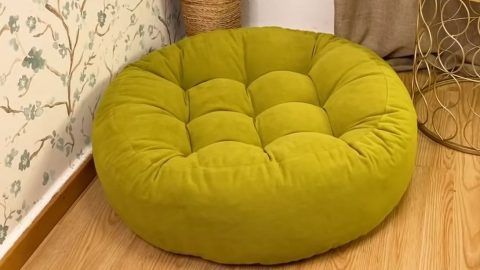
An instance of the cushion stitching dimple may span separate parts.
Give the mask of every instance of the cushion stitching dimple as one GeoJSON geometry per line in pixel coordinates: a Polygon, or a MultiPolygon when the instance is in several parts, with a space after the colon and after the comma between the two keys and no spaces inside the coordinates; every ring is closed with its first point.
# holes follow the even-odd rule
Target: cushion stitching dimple
{"type": "Polygon", "coordinates": [[[252,107],[253,118],[255,119],[257,117],[257,113],[255,109],[255,104],[253,98],[250,93],[249,88],[245,88],[245,91],[247,96],[250,103],[251,109],[252,107]]]}
{"type": "MultiPolygon", "coordinates": [[[[319,53],[323,51],[325,47],[337,41],[341,41],[343,39],[336,37],[336,36],[332,34],[322,33],[317,33],[317,36],[315,40],[315,45],[316,49],[314,53],[314,55],[312,55],[312,59],[319,53]],[[322,43],[323,43],[323,46],[320,48],[317,46],[320,38],[325,39],[322,43]]],[[[317,63],[315,62],[314,64],[313,60],[310,64],[311,64],[310,68],[311,68],[317,63]]]]}
{"type": "Polygon", "coordinates": [[[385,74],[379,65],[378,61],[377,63],[377,67],[379,70],[383,75],[386,91],[385,98],[384,115],[385,116],[387,112],[387,108],[389,103],[390,90],[389,83],[385,74]]]}
{"type": "MultiPolygon", "coordinates": [[[[268,119],[273,115],[278,115],[278,110],[282,111],[289,108],[298,111],[301,107],[300,111],[307,112],[310,117],[310,125],[304,126],[297,126],[297,125],[284,128],[280,131],[277,129],[273,136],[271,132],[265,133],[269,136],[264,136],[264,144],[265,146],[277,139],[293,133],[300,132],[312,132],[329,135],[333,137],[331,125],[327,115],[324,110],[320,107],[309,103],[301,102],[286,102],[278,104],[259,114],[258,119],[259,124],[268,122],[261,119],[268,119]],[[280,106],[289,106],[286,108],[278,108],[280,106]],[[276,108],[275,111],[271,111],[272,108],[276,108]],[[268,115],[261,116],[265,113],[268,115]]],[[[259,125],[260,129],[263,126],[264,128],[261,130],[268,130],[263,125],[259,125]]],[[[272,131],[271,129],[268,131],[272,131]]]]}
{"type": "Polygon", "coordinates": [[[220,143],[229,142],[233,142],[242,144],[258,148],[263,149],[263,148],[257,145],[252,144],[241,141],[233,140],[229,139],[226,139],[222,140],[216,141],[207,145],[205,145],[197,149],[193,152],[191,154],[197,153],[201,150],[207,147],[220,143]]]}
{"type": "Polygon", "coordinates": [[[194,151],[190,132],[190,131],[188,127],[188,123],[190,123],[191,115],[190,99],[190,95],[189,91],[184,91],[184,95],[185,99],[184,98],[185,105],[187,112],[187,118],[185,123],[184,124],[188,140],[190,153],[188,154],[190,154],[194,151]]]}
{"type": "Polygon", "coordinates": [[[217,112],[229,112],[241,114],[247,116],[251,118],[255,118],[247,113],[245,113],[240,111],[230,110],[228,108],[226,109],[213,109],[206,111],[202,114],[195,117],[191,118],[190,119],[188,123],[189,123],[203,116],[217,112]]]}
{"type": "Polygon", "coordinates": [[[178,43],[174,43],[174,46],[178,48],[180,54],[179,61],[180,61],[179,70],[178,78],[179,86],[180,87],[185,90],[183,87],[183,49],[179,47],[178,43]]]}
{"type": "Polygon", "coordinates": [[[185,123],[189,123],[191,118],[191,114],[190,101],[190,96],[188,91],[185,91],[184,94],[184,100],[185,108],[187,111],[187,118],[185,122],[185,123]]]}
{"type": "Polygon", "coordinates": [[[249,118],[253,119],[255,118],[251,116],[242,112],[233,111],[227,110],[214,110],[212,111],[211,111],[196,117],[192,119],[186,124],[190,124],[190,123],[195,121],[200,118],[204,118],[202,117],[215,113],[219,112],[220,113],[233,113],[241,115],[249,118]]]}
{"type": "MultiPolygon", "coordinates": [[[[383,114],[385,114],[387,109],[386,109],[388,102],[388,95],[389,89],[387,79],[385,74],[382,70],[378,62],[378,60],[371,56],[369,56],[368,63],[375,63],[375,65],[378,71],[378,75],[382,75],[383,79],[384,79],[386,92],[385,106],[383,112],[383,114]]],[[[358,80],[360,78],[355,78],[354,80],[350,81],[347,83],[338,87],[337,86],[341,78],[336,82],[336,83],[329,94],[326,98],[324,103],[321,107],[324,109],[328,116],[328,112],[325,108],[325,106],[328,101],[333,94],[338,90],[343,88],[344,86],[349,84],[358,80]]],[[[358,64],[348,70],[349,71],[355,69],[353,68],[358,68],[358,64]]],[[[338,135],[338,137],[342,136],[344,133],[348,131],[351,127],[348,128],[348,129],[341,134],[338,135]]],[[[331,126],[332,130],[332,133],[336,133],[333,128],[333,126],[331,122],[330,122],[331,126]]],[[[362,61],[361,63],[363,64],[368,61],[362,61]]],[[[381,120],[380,118],[379,121],[381,120]]]]}
{"type": "MultiPolygon", "coordinates": [[[[197,96],[201,96],[204,91],[211,91],[212,87],[217,90],[224,88],[220,88],[214,83],[220,81],[226,84],[222,87],[230,87],[231,83],[240,84],[230,88],[236,91],[239,90],[242,94],[246,91],[245,84],[236,80],[228,78],[214,78],[205,81],[190,88],[185,91],[188,93],[189,100],[191,99],[190,95],[195,92],[197,96]],[[206,84],[203,86],[201,85],[206,84]],[[196,92],[201,91],[198,93],[196,92]]],[[[225,107],[219,109],[215,108],[211,108],[208,110],[204,110],[204,108],[201,110],[203,114],[197,115],[192,118],[192,109],[193,108],[189,107],[189,122],[203,115],[217,111],[226,111],[237,112],[242,113],[246,115],[251,116],[251,105],[251,101],[247,94],[247,98],[244,100],[247,104],[241,104],[237,106],[233,106],[241,110],[234,110],[230,108],[224,104],[217,104],[217,107],[225,107]],[[242,105],[248,105],[245,107],[242,105]],[[242,110],[245,109],[246,111],[242,110]]]]}
{"type": "Polygon", "coordinates": [[[213,80],[221,79],[230,80],[239,83],[243,85],[245,85],[244,83],[235,79],[231,78],[217,77],[218,78],[213,78],[209,79],[201,80],[197,83],[190,86],[189,88],[185,89],[185,91],[189,91],[189,90],[198,86],[209,82],[213,80]]]}
{"type": "Polygon", "coordinates": [[[312,66],[312,62],[314,57],[316,54],[317,46],[317,42],[320,35],[318,34],[320,33],[315,33],[315,37],[313,43],[314,43],[313,46],[310,56],[309,67],[306,71],[304,75],[308,75],[308,74],[310,71],[312,66]]]}
{"type": "Polygon", "coordinates": [[[152,107],[157,109],[162,112],[164,112],[166,113],[162,115],[165,115],[175,119],[183,123],[185,123],[184,120],[183,120],[178,117],[173,113],[161,107],[150,104],[144,103],[123,103],[121,104],[117,104],[116,108],[117,107],[121,107],[125,106],[126,107],[130,107],[134,104],[135,107],[138,107],[139,105],[143,106],[152,107]]]}
{"type": "MultiPolygon", "coordinates": [[[[145,72],[153,75],[155,77],[154,78],[161,82],[165,82],[175,87],[178,87],[180,90],[185,91],[185,89],[180,85],[174,82],[173,82],[166,78],[160,75],[148,70],[139,67],[134,65],[134,63],[128,65],[123,70],[132,69],[139,72],[145,72]],[[157,79],[162,79],[160,80],[157,79]]],[[[117,82],[129,81],[134,78],[131,77],[140,77],[140,79],[154,79],[147,77],[138,75],[134,76],[135,75],[130,75],[127,77],[118,77],[116,78],[117,82]]],[[[112,84],[114,83],[113,81],[112,84]]]]}
{"type": "MultiPolygon", "coordinates": [[[[377,59],[370,58],[370,60],[374,60],[375,63],[380,72],[383,76],[385,82],[386,90],[386,100],[383,114],[377,122],[375,126],[370,129],[363,137],[367,136],[371,133],[378,129],[379,129],[379,127],[382,123],[384,118],[387,116],[386,112],[389,104],[389,87],[388,80],[385,74],[380,67],[379,64],[376,60],[377,59]]],[[[127,138],[127,141],[133,151],[138,154],[137,150],[130,144],[131,139],[127,138]]],[[[188,129],[186,125],[186,127],[187,135],[189,139],[190,147],[191,150],[193,149],[192,147],[188,129]]],[[[339,136],[338,139],[339,139],[346,143],[349,147],[353,148],[353,147],[339,136]]],[[[176,151],[180,152],[181,153],[178,149],[170,149],[176,151]]],[[[177,118],[173,117],[179,121],[184,122],[177,118]]],[[[304,103],[311,105],[315,106],[315,105],[308,103],[304,103]]],[[[325,113],[328,115],[328,113],[325,109],[325,113]]],[[[250,96],[249,95],[251,102],[253,102],[250,96]]],[[[255,121],[254,123],[254,127],[256,128],[255,121]]],[[[263,144],[260,137],[260,142],[263,144]]],[[[192,155],[195,152],[191,151],[192,155]]],[[[361,154],[357,151],[354,151],[359,154],[361,154]]],[[[257,165],[252,163],[252,166],[257,165]]],[[[247,116],[249,116],[245,114],[241,114],[247,116]]],[[[265,148],[261,147],[263,148],[266,153],[265,148]]],[[[285,161],[281,161],[282,164],[285,161]]],[[[259,134],[258,131],[257,129],[257,134],[259,134]]],[[[345,131],[342,135],[346,133],[345,131]]],[[[270,145],[273,141],[269,143],[270,145]]],[[[246,165],[247,167],[251,165],[246,165]]],[[[328,117],[329,122],[330,118],[328,117]]],[[[221,167],[225,167],[223,166],[218,166],[221,167]]],[[[158,76],[162,78],[164,77],[158,76]]],[[[113,111],[115,112],[115,108],[113,111]]],[[[266,154],[270,157],[270,155],[266,154]]],[[[239,167],[243,167],[245,166],[241,166],[239,167]]],[[[231,166],[234,167],[236,166],[231,166]]]]}
{"type": "Polygon", "coordinates": [[[324,103],[324,105],[326,104],[331,96],[335,94],[339,91],[343,89],[351,84],[359,83],[358,82],[358,80],[370,77],[371,76],[381,75],[383,78],[384,74],[381,72],[377,72],[379,73],[374,73],[364,74],[350,81],[340,84],[342,85],[337,85],[341,82],[337,82],[335,86],[331,92],[329,94],[324,103]]]}
{"type": "MultiPolygon", "coordinates": [[[[366,63],[375,62],[378,60],[373,57],[367,53],[363,53],[367,56],[367,60],[361,61],[361,62],[346,70],[342,71],[344,75],[353,69],[355,69],[359,67],[357,66],[366,63]]],[[[343,76],[337,80],[335,84],[331,89],[322,105],[320,99],[319,102],[320,106],[324,106],[326,102],[327,102],[329,98],[337,88],[338,83],[340,82],[343,76]]],[[[320,59],[326,55],[327,54],[323,54],[320,58],[316,59],[315,63],[312,64],[306,75],[311,78],[310,74],[312,70],[318,63],[319,59],[320,59]]],[[[328,53],[329,53],[341,47],[334,47],[334,48],[328,51],[328,53]]],[[[316,87],[317,91],[320,91],[319,90],[316,84],[314,83],[315,88],[316,87]]],[[[336,42],[334,41],[336,40],[327,42],[327,44],[331,44],[331,42],[336,42]]],[[[336,39],[341,42],[346,40],[340,39],[336,39]]]]}
{"type": "MultiPolygon", "coordinates": [[[[311,78],[308,74],[305,74],[293,71],[285,70],[273,70],[275,71],[270,71],[260,76],[247,86],[247,93],[250,97],[252,94],[252,87],[255,87],[258,82],[260,79],[269,81],[273,79],[270,78],[266,79],[263,77],[268,76],[272,73],[275,73],[280,72],[290,74],[287,76],[299,76],[303,78],[301,80],[305,79],[305,81],[310,81],[311,85],[311,89],[307,89],[309,90],[313,90],[315,96],[315,100],[318,103],[319,98],[318,97],[317,89],[311,78]]],[[[292,102],[297,102],[297,101],[288,101],[284,102],[275,104],[272,106],[267,108],[260,111],[254,111],[255,115],[257,116],[264,112],[266,110],[272,107],[283,103],[292,102]]],[[[298,102],[301,102],[314,105],[316,106],[320,106],[319,104],[315,104],[304,101],[298,101],[298,102]]],[[[253,108],[254,109],[256,108],[255,103],[251,97],[251,101],[253,108]]],[[[259,87],[261,88],[257,88],[257,89],[261,89],[265,87],[259,87]]],[[[297,81],[298,78],[293,79],[297,81]]]]}
{"type": "MultiPolygon", "coordinates": [[[[342,77],[341,77],[336,81],[334,86],[333,86],[328,94],[329,95],[325,97],[325,100],[321,106],[323,107],[327,103],[329,99],[335,92],[353,81],[355,81],[359,78],[355,78],[354,80],[350,81],[349,82],[342,85],[339,85],[343,78],[344,75],[348,73],[352,70],[358,69],[358,66],[362,64],[367,63],[375,62],[377,61],[373,58],[370,58],[370,56],[367,60],[360,62],[362,63],[357,64],[345,71],[343,73],[342,77]]],[[[320,104],[320,99],[319,102],[320,104]]]]}
{"type": "Polygon", "coordinates": [[[287,102],[279,103],[272,106],[264,110],[257,115],[257,117],[263,114],[272,109],[285,104],[304,104],[308,105],[322,109],[324,109],[316,104],[314,104],[310,103],[301,101],[289,101],[287,102]]]}
{"type": "Polygon", "coordinates": [[[193,147],[190,131],[188,127],[188,125],[186,122],[184,127],[185,127],[188,140],[190,149],[189,148],[190,152],[189,154],[194,153],[192,152],[196,152],[193,147]]]}
{"type": "Polygon", "coordinates": [[[185,89],[185,91],[187,91],[200,85],[208,82],[212,80],[221,79],[226,79],[231,80],[237,82],[241,84],[245,84],[244,83],[238,80],[232,78],[216,77],[218,78],[213,78],[209,79],[199,80],[200,81],[192,85],[188,88],[185,89]]]}
{"type": "MultiPolygon", "coordinates": [[[[248,82],[248,79],[246,63],[246,53],[245,46],[244,42],[245,32],[242,32],[241,35],[242,46],[241,47],[241,51],[243,58],[243,76],[242,76],[244,81],[242,82],[245,86],[248,82]]],[[[238,34],[237,35],[238,37],[238,34]]]]}
{"type": "Polygon", "coordinates": [[[177,43],[174,43],[174,46],[179,50],[180,54],[180,58],[179,73],[177,78],[179,85],[179,87],[183,89],[182,85],[183,67],[183,50],[179,47],[177,43]]]}
{"type": "MultiPolygon", "coordinates": [[[[331,134],[334,136],[332,137],[336,137],[336,136],[333,130],[330,118],[327,111],[326,110],[320,103],[320,99],[318,93],[319,91],[317,87],[312,79],[309,74],[311,69],[307,72],[306,76],[309,78],[309,79],[313,86],[313,88],[316,90],[314,91],[317,101],[318,101],[318,105],[315,106],[317,106],[324,111],[325,114],[330,128],[331,134]]],[[[315,41],[315,49],[317,45],[315,41]]],[[[312,56],[312,61],[313,59],[313,54],[312,56]]],[[[318,40],[318,35],[317,38],[318,40]]]]}
{"type": "Polygon", "coordinates": [[[184,63],[184,57],[185,59],[184,53],[184,49],[182,48],[177,44],[176,45],[180,50],[180,70],[179,68],[180,75],[179,73],[181,88],[186,89],[185,84],[185,75],[184,68],[185,70],[184,63]]]}
{"type": "MultiPolygon", "coordinates": [[[[280,161],[278,161],[274,159],[261,163],[250,164],[246,165],[220,166],[211,165],[207,166],[203,165],[198,165],[199,168],[212,169],[219,169],[242,168],[246,168],[260,166],[264,166],[266,165],[271,166],[275,164],[284,165],[289,162],[293,160],[296,160],[302,157],[303,155],[301,156],[296,156],[291,158],[287,158],[280,161]]],[[[316,155],[320,153],[330,152],[337,151],[341,149],[347,149],[354,150],[349,148],[349,146],[345,141],[341,140],[343,145],[332,148],[327,149],[313,153],[307,153],[316,155]]],[[[177,169],[169,168],[169,170],[174,171],[178,171],[183,172],[183,170],[181,169],[177,169]]],[[[198,154],[198,152],[191,152],[193,153],[183,158],[188,158],[192,155],[194,154],[198,154]]],[[[318,133],[316,134],[320,134],[322,133],[318,133]]],[[[269,154],[266,155],[269,156],[269,154]]],[[[197,167],[192,167],[195,168],[197,167]]]]}
{"type": "Polygon", "coordinates": [[[163,79],[177,86],[182,89],[179,85],[174,82],[173,82],[158,74],[154,73],[154,72],[140,67],[136,65],[134,64],[136,63],[131,63],[133,64],[129,64],[124,68],[127,69],[132,69],[143,73],[144,72],[154,75],[156,77],[162,78],[163,79]]]}
{"type": "Polygon", "coordinates": [[[334,131],[332,125],[329,114],[328,113],[326,109],[322,107],[319,106],[324,112],[326,116],[330,129],[332,136],[337,138],[337,136],[334,131]]]}
{"type": "MultiPolygon", "coordinates": [[[[131,138],[127,136],[125,132],[121,132],[124,130],[115,124],[119,122],[114,120],[117,119],[116,111],[116,107],[113,107],[111,111],[112,115],[110,123],[113,127],[119,131],[120,132],[116,132],[116,134],[124,137],[128,147],[130,148],[135,155],[137,155],[141,156],[140,154],[141,152],[136,149],[131,142],[132,140],[131,138]]],[[[150,167],[155,163],[150,159],[148,158],[141,158],[141,160],[147,161],[150,167]]],[[[165,149],[176,151],[183,155],[185,154],[178,149],[174,148],[173,144],[172,147],[174,149],[164,148],[165,149]]]]}
{"type": "MultiPolygon", "coordinates": [[[[252,109],[253,117],[252,116],[253,125],[256,131],[256,134],[258,138],[261,145],[261,147],[263,151],[266,155],[268,157],[269,161],[275,161],[275,158],[267,152],[264,146],[264,142],[260,133],[260,131],[257,125],[257,115],[258,117],[256,110],[254,100],[250,92],[250,87],[251,83],[250,83],[245,87],[245,91],[247,96],[250,101],[250,104],[252,109]]],[[[255,81],[261,77],[264,75],[262,75],[260,76],[253,81],[255,81]]]]}
{"type": "Polygon", "coordinates": [[[269,74],[277,72],[281,72],[292,73],[296,75],[302,75],[306,77],[310,77],[309,76],[308,74],[304,74],[299,72],[288,70],[283,70],[280,69],[276,70],[272,70],[267,72],[260,75],[254,80],[251,82],[245,85],[248,90],[251,86],[253,84],[257,81],[265,76],[269,75],[269,74]]]}
{"type": "Polygon", "coordinates": [[[245,40],[246,36],[243,32],[242,35],[242,41],[243,57],[243,61],[244,63],[243,68],[244,66],[245,81],[244,83],[246,86],[250,84],[249,82],[249,78],[247,69],[247,63],[246,42],[245,40]]]}
{"type": "MultiPolygon", "coordinates": [[[[202,120],[205,116],[210,115],[216,113],[224,113],[231,114],[226,119],[233,119],[231,113],[238,116],[233,118],[241,117],[242,119],[248,118],[245,123],[249,123],[248,127],[253,129],[252,133],[248,140],[248,144],[259,147],[263,149],[261,139],[259,136],[258,131],[255,126],[255,122],[254,122],[252,117],[242,112],[230,111],[224,111],[216,110],[211,112],[207,113],[195,118],[186,125],[189,127],[199,121],[209,121],[208,119],[202,120]],[[253,137],[253,141],[250,139],[253,137]]],[[[204,147],[216,142],[210,139],[213,139],[211,137],[206,139],[211,141],[207,144],[197,148],[198,144],[193,147],[193,139],[192,144],[192,151],[195,152],[204,147]]],[[[233,141],[244,142],[237,139],[238,138],[227,139],[233,141]]],[[[219,141],[226,140],[224,139],[220,139],[219,141]]],[[[209,117],[214,117],[213,115],[209,117]]],[[[204,138],[206,137],[201,137],[204,138]]]]}
{"type": "MultiPolygon", "coordinates": [[[[373,127],[366,133],[361,137],[363,138],[367,136],[368,136],[376,130],[378,130],[383,120],[388,114],[387,115],[387,110],[389,103],[389,86],[387,78],[385,74],[380,67],[377,61],[376,63],[376,66],[383,75],[384,80],[386,89],[386,98],[384,110],[383,114],[380,118],[376,123],[374,127],[373,127]]],[[[366,156],[362,155],[359,151],[359,150],[353,147],[351,143],[353,143],[354,142],[349,143],[341,138],[344,134],[348,132],[349,130],[343,132],[343,134],[338,137],[340,139],[346,143],[353,149],[354,149],[357,154],[361,154],[361,156],[366,158],[366,156]]]]}
{"type": "MultiPolygon", "coordinates": [[[[270,161],[274,161],[275,159],[274,157],[270,155],[271,154],[267,152],[264,146],[264,142],[261,135],[260,136],[260,132],[257,126],[257,119],[255,115],[252,118],[253,123],[254,129],[255,127],[256,134],[261,145],[260,147],[261,147],[263,151],[267,156],[270,161]]],[[[255,108],[251,109],[254,110],[254,109],[255,108]]],[[[253,103],[252,106],[253,108],[253,103]]],[[[255,112],[253,113],[255,114],[255,112]]]]}
{"type": "Polygon", "coordinates": [[[309,74],[311,72],[309,71],[306,75],[309,79],[313,86],[317,102],[318,102],[318,105],[317,106],[323,109],[324,109],[320,103],[320,100],[318,92],[319,92],[319,91],[317,87],[312,79],[309,74]]]}
{"type": "Polygon", "coordinates": [[[296,134],[307,133],[312,134],[310,133],[318,134],[326,136],[329,136],[334,138],[339,139],[339,138],[332,136],[329,134],[319,132],[315,131],[292,131],[294,132],[290,132],[274,139],[272,141],[265,145],[265,149],[266,148],[273,143],[278,140],[290,135],[296,134]]]}
{"type": "MultiPolygon", "coordinates": [[[[232,168],[237,167],[241,168],[252,167],[268,164],[268,163],[255,164],[236,166],[210,166],[207,168],[232,168]]],[[[371,128],[371,130],[366,133],[362,136],[363,138],[367,136],[371,133],[378,129],[383,120],[388,114],[385,113],[378,121],[376,126],[371,128]]],[[[344,146],[331,149],[325,151],[334,151],[346,146],[352,149],[356,153],[360,155],[358,151],[351,146],[351,144],[342,139],[341,136],[336,137],[345,143],[344,146]]],[[[133,146],[130,141],[132,140],[125,136],[126,140],[125,141],[135,154],[138,155],[139,153],[133,146]]],[[[275,159],[273,159],[269,162],[275,162],[280,164],[284,164],[289,161],[289,159],[278,161],[275,159]]],[[[387,100],[385,110],[387,109],[388,105],[388,90],[387,92],[387,100]]],[[[186,158],[190,157],[192,154],[197,153],[192,151],[186,158]]],[[[115,114],[112,112],[112,119],[115,119],[115,114]]],[[[151,165],[153,161],[146,159],[151,165]]],[[[265,153],[270,157],[270,156],[263,147],[265,153]]],[[[385,79],[387,83],[388,88],[388,81],[385,75],[385,79]]],[[[178,151],[179,153],[184,154],[177,149],[173,149],[178,151]]],[[[115,108],[112,108],[113,112],[115,112],[115,108]]],[[[117,127],[118,130],[124,130],[117,127]]],[[[115,120],[111,123],[114,124],[115,120]]],[[[184,171],[182,170],[176,170],[179,171],[184,171]]],[[[321,132],[317,134],[322,134],[321,132]]],[[[123,132],[118,132],[121,133],[123,132]]]]}
{"type": "MultiPolygon", "coordinates": [[[[246,87],[245,90],[247,96],[250,102],[250,107],[251,105],[253,115],[252,116],[253,125],[255,129],[256,133],[261,145],[261,147],[264,151],[265,153],[264,147],[264,143],[262,139],[262,136],[260,136],[260,132],[257,126],[257,114],[255,108],[253,97],[251,95],[249,91],[249,88],[246,87]]],[[[267,154],[269,157],[271,159],[270,155],[267,154]]]]}
{"type": "MultiPolygon", "coordinates": [[[[138,62],[134,62],[127,65],[124,69],[126,69],[130,67],[133,67],[138,69],[142,71],[147,71],[145,72],[151,73],[155,75],[173,83],[182,88],[181,83],[182,85],[182,79],[180,75],[181,74],[176,74],[175,70],[170,66],[170,61],[166,61],[167,67],[168,69],[173,75],[177,81],[178,82],[174,82],[150,70],[143,68],[137,63],[141,61],[144,59],[140,59],[138,62]]],[[[182,53],[182,49],[176,43],[168,45],[176,48],[179,50],[180,54],[182,53]]],[[[167,60],[165,56],[161,54],[162,61],[163,59],[167,60]]],[[[178,72],[182,72],[182,68],[180,68],[178,72]]],[[[160,51],[155,51],[151,53],[157,53],[160,51]]]]}
{"type": "Polygon", "coordinates": [[[208,83],[212,81],[223,80],[232,81],[230,82],[238,83],[245,87],[245,85],[244,83],[237,80],[231,78],[227,78],[219,77],[220,78],[215,78],[204,80],[206,81],[201,81],[200,83],[196,84],[193,86],[187,89],[184,90],[188,92],[192,91],[197,90],[198,87],[202,85],[208,83]]]}

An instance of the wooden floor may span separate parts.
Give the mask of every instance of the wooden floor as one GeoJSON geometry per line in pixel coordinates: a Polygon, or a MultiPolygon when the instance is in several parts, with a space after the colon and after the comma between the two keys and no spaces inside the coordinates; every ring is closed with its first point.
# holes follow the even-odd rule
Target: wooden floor
{"type": "Polygon", "coordinates": [[[274,267],[249,266],[245,267],[219,265],[196,258],[171,254],[151,246],[134,235],[119,219],[106,202],[98,180],[93,183],[50,234],[26,264],[24,269],[260,269],[409,269],[480,269],[480,157],[459,153],[436,144],[420,134],[416,169],[410,186],[402,201],[390,216],[376,229],[368,235],[345,246],[316,257],[298,262],[274,267]]]}

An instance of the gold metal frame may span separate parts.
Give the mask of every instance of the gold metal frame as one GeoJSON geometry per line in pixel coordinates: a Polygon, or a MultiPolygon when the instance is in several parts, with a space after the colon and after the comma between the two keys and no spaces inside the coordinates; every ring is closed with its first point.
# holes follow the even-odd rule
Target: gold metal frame
{"type": "Polygon", "coordinates": [[[412,97],[417,111],[419,128],[426,136],[443,145],[462,152],[476,155],[480,155],[480,57],[480,27],[480,4],[467,0],[419,0],[414,64],[413,68],[412,97]],[[472,84],[468,91],[464,84],[472,84]]]}

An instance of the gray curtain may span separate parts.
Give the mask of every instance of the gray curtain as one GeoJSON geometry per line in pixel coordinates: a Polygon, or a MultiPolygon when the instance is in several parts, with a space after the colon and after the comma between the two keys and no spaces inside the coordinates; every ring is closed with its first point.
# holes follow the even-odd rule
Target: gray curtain
{"type": "Polygon", "coordinates": [[[410,70],[412,66],[414,50],[417,14],[418,4],[417,0],[335,0],[335,35],[343,37],[368,47],[387,60],[397,71],[410,70]]]}

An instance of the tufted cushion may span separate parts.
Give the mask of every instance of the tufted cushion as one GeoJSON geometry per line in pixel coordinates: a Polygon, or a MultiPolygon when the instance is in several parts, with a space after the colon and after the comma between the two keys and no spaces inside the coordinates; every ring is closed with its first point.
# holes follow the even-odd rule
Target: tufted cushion
{"type": "Polygon", "coordinates": [[[93,151],[95,163],[108,200],[123,220],[140,236],[154,245],[173,252],[194,255],[222,263],[251,263],[274,264],[305,258],[328,250],[365,234],[381,222],[398,202],[408,185],[412,173],[416,148],[416,117],[407,91],[397,76],[385,62],[366,49],[330,35],[274,28],[253,28],[211,32],[182,40],[176,44],[151,53],[119,73],[103,96],[95,117],[93,132],[93,151]]]}

